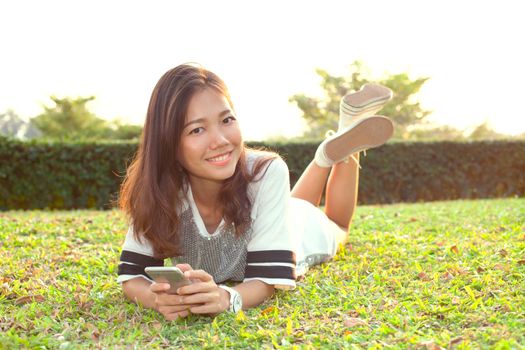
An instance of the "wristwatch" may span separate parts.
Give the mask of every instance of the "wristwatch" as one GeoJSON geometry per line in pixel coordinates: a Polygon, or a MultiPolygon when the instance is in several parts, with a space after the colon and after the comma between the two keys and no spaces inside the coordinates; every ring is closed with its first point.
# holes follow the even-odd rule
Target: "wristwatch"
{"type": "Polygon", "coordinates": [[[237,313],[242,309],[242,298],[239,292],[234,289],[224,285],[217,286],[225,290],[229,293],[230,297],[230,306],[228,311],[230,312],[237,313]]]}

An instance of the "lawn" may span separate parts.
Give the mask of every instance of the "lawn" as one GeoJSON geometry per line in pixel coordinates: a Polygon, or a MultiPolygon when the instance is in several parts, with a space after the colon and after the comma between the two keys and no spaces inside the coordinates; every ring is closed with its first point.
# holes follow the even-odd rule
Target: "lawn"
{"type": "Polygon", "coordinates": [[[142,309],[125,301],[115,280],[120,247],[126,230],[125,218],[118,211],[24,212],[0,212],[0,349],[27,348],[49,349],[104,348],[338,348],[445,348],[466,349],[489,348],[504,349],[525,348],[525,199],[463,201],[358,207],[348,243],[332,262],[311,269],[294,291],[278,293],[259,307],[237,315],[223,314],[213,318],[195,316],[169,323],[153,311],[142,309]]]}

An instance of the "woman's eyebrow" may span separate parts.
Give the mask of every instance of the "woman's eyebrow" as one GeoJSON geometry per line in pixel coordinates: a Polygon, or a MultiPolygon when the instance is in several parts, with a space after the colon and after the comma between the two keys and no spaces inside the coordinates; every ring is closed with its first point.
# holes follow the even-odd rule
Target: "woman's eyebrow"
{"type": "Polygon", "coordinates": [[[183,129],[184,129],[193,124],[203,123],[206,120],[203,118],[198,118],[200,119],[196,119],[189,122],[184,125],[183,129]]]}
{"type": "MultiPolygon", "coordinates": [[[[184,125],[183,129],[187,128],[188,126],[194,124],[206,122],[204,121],[207,119],[203,118],[199,118],[189,122],[184,125]]],[[[227,110],[224,110],[218,114],[218,118],[220,118],[227,114],[231,113],[233,112],[229,109],[225,109],[227,110]]]]}

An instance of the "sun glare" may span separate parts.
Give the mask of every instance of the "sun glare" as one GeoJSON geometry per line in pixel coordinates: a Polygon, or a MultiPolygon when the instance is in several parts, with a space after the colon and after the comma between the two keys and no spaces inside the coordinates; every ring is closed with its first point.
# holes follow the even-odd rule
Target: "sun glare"
{"type": "Polygon", "coordinates": [[[279,4],[278,14],[272,7],[261,7],[256,15],[247,4],[237,3],[235,12],[209,1],[197,4],[160,1],[154,5],[135,3],[126,7],[126,16],[121,16],[121,6],[95,0],[81,18],[76,15],[79,6],[69,2],[31,2],[33,11],[27,13],[25,2],[11,2],[1,5],[5,20],[0,22],[0,31],[12,33],[5,38],[0,75],[0,114],[11,108],[24,119],[37,115],[52,94],[60,96],[96,95],[92,107],[97,114],[106,119],[120,118],[129,123],[142,124],[153,86],[162,73],[180,63],[196,61],[218,73],[230,87],[236,107],[242,116],[246,139],[262,139],[276,135],[289,136],[300,135],[305,127],[298,110],[287,101],[296,93],[320,94],[319,80],[314,69],[321,68],[334,73],[344,72],[354,60],[362,60],[374,74],[403,72],[431,78],[424,86],[419,97],[423,107],[433,110],[432,121],[464,129],[488,121],[496,131],[511,134],[525,133],[520,83],[525,82],[525,54],[519,47],[525,27],[516,5],[493,6],[486,2],[476,5],[476,16],[471,16],[471,5],[459,3],[449,6],[440,2],[423,4],[417,1],[398,2],[311,2],[287,1],[279,4]],[[172,13],[192,13],[197,10],[202,17],[198,26],[192,16],[179,16],[175,22],[172,13]],[[50,46],[49,38],[55,38],[59,44],[50,46]],[[211,11],[202,12],[202,5],[211,11]]]}

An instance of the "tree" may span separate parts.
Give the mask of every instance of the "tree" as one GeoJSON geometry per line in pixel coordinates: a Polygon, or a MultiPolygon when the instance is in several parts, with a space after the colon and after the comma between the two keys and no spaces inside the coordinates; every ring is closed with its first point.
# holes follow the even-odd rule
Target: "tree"
{"type": "Polygon", "coordinates": [[[50,99],[54,102],[55,106],[51,107],[44,106],[44,112],[31,120],[31,124],[37,127],[41,132],[43,137],[61,140],[90,140],[115,139],[139,139],[142,130],[142,126],[124,124],[119,120],[107,121],[98,117],[88,110],[87,103],[95,99],[95,96],[72,98],[68,97],[61,99],[51,95],[50,99]]]}
{"type": "Polygon", "coordinates": [[[485,121],[475,127],[468,137],[471,140],[493,140],[505,138],[509,138],[508,137],[493,130],[489,122],[485,121]]]}
{"type": "Polygon", "coordinates": [[[123,124],[121,121],[117,120],[113,122],[112,136],[111,137],[112,139],[127,140],[136,140],[140,139],[143,127],[139,125],[123,124]]]}
{"type": "Polygon", "coordinates": [[[52,107],[44,106],[44,112],[31,120],[31,123],[39,129],[44,137],[63,140],[72,139],[76,140],[81,139],[95,139],[106,138],[109,134],[109,130],[108,123],[104,120],[99,118],[89,111],[86,105],[88,102],[94,100],[94,95],[86,98],[80,97],[74,99],[68,97],[61,99],[51,95],[51,99],[56,105],[52,107]]]}
{"type": "MultiPolygon", "coordinates": [[[[318,68],[316,72],[322,79],[321,86],[325,93],[322,98],[310,97],[300,93],[291,97],[289,101],[295,103],[301,110],[309,128],[304,136],[310,138],[322,138],[327,130],[336,130],[339,116],[339,106],[340,100],[347,92],[359,90],[365,83],[373,81],[362,61],[354,61],[350,66],[350,75],[345,77],[333,76],[326,71],[318,68]]],[[[406,138],[408,128],[422,123],[431,112],[423,109],[414,97],[423,85],[429,78],[418,78],[412,81],[406,72],[401,74],[387,75],[376,82],[391,88],[394,92],[394,98],[384,106],[380,113],[392,118],[395,124],[395,138],[406,138]]]]}
{"type": "Polygon", "coordinates": [[[0,134],[9,137],[16,138],[24,140],[34,138],[40,136],[39,130],[35,127],[21,119],[13,110],[9,109],[4,113],[0,115],[0,134]]]}

